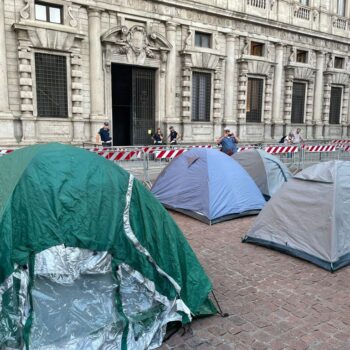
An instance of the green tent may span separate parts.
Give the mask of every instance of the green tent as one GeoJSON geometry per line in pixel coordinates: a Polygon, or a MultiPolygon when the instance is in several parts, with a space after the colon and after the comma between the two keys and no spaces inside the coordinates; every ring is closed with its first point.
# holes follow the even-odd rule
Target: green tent
{"type": "Polygon", "coordinates": [[[189,323],[193,316],[208,315],[217,312],[208,297],[212,286],[196,257],[177,225],[149,191],[131,175],[108,160],[85,150],[60,144],[47,144],[24,148],[0,159],[0,348],[11,349],[129,349],[153,349],[159,347],[164,337],[167,323],[174,321],[189,323]]]}

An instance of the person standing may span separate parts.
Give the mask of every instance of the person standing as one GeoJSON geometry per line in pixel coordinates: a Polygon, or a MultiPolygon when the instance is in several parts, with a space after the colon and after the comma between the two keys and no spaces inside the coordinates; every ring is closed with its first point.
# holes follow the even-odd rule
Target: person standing
{"type": "Polygon", "coordinates": [[[217,144],[222,146],[221,147],[221,151],[225,153],[230,156],[237,152],[237,144],[239,141],[239,137],[235,136],[233,132],[231,133],[229,128],[227,127],[225,128],[224,129],[224,135],[217,140],[217,144]]]}
{"type": "Polygon", "coordinates": [[[170,141],[171,146],[172,145],[176,145],[177,143],[178,138],[178,134],[175,130],[173,126],[169,127],[170,133],[168,137],[170,141]]]}
{"type": "Polygon", "coordinates": [[[303,142],[304,141],[301,134],[301,129],[299,128],[297,128],[295,132],[293,134],[293,144],[298,144],[303,142]]]}
{"type": "Polygon", "coordinates": [[[153,143],[156,145],[162,145],[163,143],[163,134],[161,133],[161,129],[159,128],[157,128],[156,133],[153,135],[152,140],[153,138],[153,143]]]}
{"type": "Polygon", "coordinates": [[[97,144],[102,143],[102,146],[107,147],[111,147],[112,145],[112,139],[110,135],[109,122],[104,122],[104,124],[102,128],[101,128],[96,136],[96,142],[97,144]]]}

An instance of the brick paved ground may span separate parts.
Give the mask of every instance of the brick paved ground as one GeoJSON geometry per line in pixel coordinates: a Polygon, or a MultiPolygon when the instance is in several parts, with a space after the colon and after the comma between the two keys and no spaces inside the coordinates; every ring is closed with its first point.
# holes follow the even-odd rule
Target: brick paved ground
{"type": "Polygon", "coordinates": [[[240,237],[246,233],[254,218],[244,218],[210,226],[180,214],[173,213],[174,218],[182,229],[212,281],[218,298],[224,311],[231,315],[227,318],[217,316],[196,320],[192,323],[192,331],[182,336],[180,331],[162,345],[161,350],[176,349],[220,350],[267,349],[278,350],[282,349],[339,350],[350,350],[350,266],[332,274],[311,264],[268,249],[240,242],[240,237]]]}

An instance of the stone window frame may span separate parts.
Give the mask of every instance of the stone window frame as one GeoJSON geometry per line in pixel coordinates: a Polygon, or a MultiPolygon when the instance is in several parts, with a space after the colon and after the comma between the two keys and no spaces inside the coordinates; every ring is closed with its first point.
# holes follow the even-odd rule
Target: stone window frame
{"type": "Polygon", "coordinates": [[[47,27],[52,26],[69,26],[69,22],[71,21],[70,16],[72,19],[72,15],[69,12],[69,8],[72,7],[72,2],[68,0],[67,1],[61,0],[44,0],[41,2],[48,4],[48,5],[52,4],[54,6],[61,6],[62,8],[62,23],[55,23],[47,21],[48,22],[37,20],[36,21],[35,14],[35,0],[28,0],[30,1],[20,12],[20,13],[23,18],[22,12],[26,11],[26,6],[28,6],[29,12],[29,16],[28,20],[38,23],[39,26],[47,27]]]}
{"type": "MultiPolygon", "coordinates": [[[[345,90],[345,86],[340,84],[334,84],[332,83],[330,87],[333,88],[331,87],[341,88],[342,92],[340,102],[341,100],[339,111],[339,122],[337,123],[330,123],[330,119],[328,119],[329,125],[335,126],[339,126],[342,125],[343,119],[344,118],[343,111],[344,104],[345,90]]],[[[330,89],[330,98],[329,107],[329,111],[328,115],[330,116],[330,107],[332,98],[331,91],[330,89]]]]}
{"type": "Polygon", "coordinates": [[[215,43],[218,37],[219,37],[219,33],[217,31],[206,28],[192,26],[187,30],[192,33],[191,34],[191,50],[199,52],[203,52],[207,53],[216,54],[218,50],[215,47],[215,43]],[[210,48],[200,47],[195,45],[195,36],[196,32],[198,32],[211,35],[211,46],[210,48]]]}
{"type": "Polygon", "coordinates": [[[337,70],[342,70],[346,69],[346,64],[345,66],[346,61],[345,57],[341,55],[334,54],[334,66],[333,68],[337,70]],[[336,59],[341,59],[342,61],[342,66],[341,68],[337,68],[335,63],[336,61],[336,59]]]}
{"type": "Polygon", "coordinates": [[[212,124],[213,120],[214,94],[214,81],[215,71],[214,71],[210,69],[205,69],[194,67],[192,68],[191,69],[191,75],[190,79],[191,83],[190,98],[190,117],[191,123],[200,124],[200,123],[205,124],[212,124]],[[211,79],[210,100],[210,105],[209,109],[210,113],[209,120],[202,121],[200,120],[196,121],[192,119],[192,101],[193,97],[192,93],[193,89],[192,85],[193,83],[193,72],[205,73],[209,73],[211,75],[211,79]]]}
{"type": "Polygon", "coordinates": [[[33,49],[31,54],[32,56],[31,62],[32,76],[32,86],[33,100],[32,105],[33,103],[33,117],[37,119],[43,120],[47,120],[70,121],[73,119],[72,110],[72,92],[71,85],[72,87],[71,70],[72,70],[71,65],[71,52],[66,52],[49,50],[41,49],[33,49]],[[64,56],[66,57],[67,75],[67,95],[68,113],[66,118],[60,117],[41,117],[38,115],[37,100],[36,78],[35,59],[35,53],[42,53],[46,54],[64,56]]]}
{"type": "Polygon", "coordinates": [[[256,124],[263,125],[265,122],[265,109],[266,89],[266,82],[267,78],[265,75],[253,74],[248,73],[247,76],[246,94],[245,115],[245,123],[250,124],[248,125],[256,124]],[[248,92],[248,82],[249,78],[258,79],[264,80],[263,81],[262,97],[261,110],[261,118],[260,122],[247,122],[247,112],[248,92]]]}
{"type": "Polygon", "coordinates": [[[253,38],[249,40],[249,50],[248,55],[254,57],[254,58],[258,57],[262,58],[266,58],[266,51],[267,43],[265,41],[261,40],[257,40],[254,38],[253,38]],[[255,55],[251,53],[252,51],[252,43],[261,44],[262,46],[262,55],[255,55]]]}

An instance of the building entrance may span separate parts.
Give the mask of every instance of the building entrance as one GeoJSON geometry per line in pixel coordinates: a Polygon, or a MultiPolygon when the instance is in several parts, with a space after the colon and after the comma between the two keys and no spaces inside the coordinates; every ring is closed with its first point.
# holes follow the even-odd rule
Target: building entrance
{"type": "Polygon", "coordinates": [[[117,64],[112,64],[112,102],[113,124],[113,145],[138,145],[151,143],[151,137],[154,132],[155,124],[155,70],[133,66],[117,64]]]}

